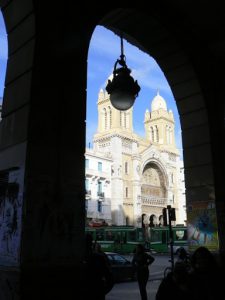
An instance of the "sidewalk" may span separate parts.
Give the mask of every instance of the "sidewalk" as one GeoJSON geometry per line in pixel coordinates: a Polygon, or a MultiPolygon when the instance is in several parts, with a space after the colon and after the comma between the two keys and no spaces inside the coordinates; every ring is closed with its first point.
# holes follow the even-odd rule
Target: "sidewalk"
{"type": "MultiPolygon", "coordinates": [[[[106,296],[106,300],[141,300],[140,294],[137,282],[128,282],[124,283],[120,283],[116,284],[115,285],[108,295],[106,296]]],[[[147,287],[148,299],[149,300],[155,300],[155,296],[159,285],[161,281],[159,280],[156,280],[152,281],[148,281],[147,287]]]]}

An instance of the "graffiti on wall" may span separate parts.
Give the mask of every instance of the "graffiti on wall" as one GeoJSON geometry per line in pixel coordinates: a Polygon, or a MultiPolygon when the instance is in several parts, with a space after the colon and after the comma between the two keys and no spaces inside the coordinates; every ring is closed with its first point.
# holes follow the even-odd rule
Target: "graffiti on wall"
{"type": "Polygon", "coordinates": [[[204,246],[208,248],[213,251],[218,251],[218,235],[216,215],[215,207],[215,203],[212,201],[205,201],[203,202],[196,202],[189,205],[188,210],[188,233],[189,249],[194,250],[200,246],[204,246]]]}
{"type": "Polygon", "coordinates": [[[2,171],[0,173],[0,260],[1,264],[12,265],[16,265],[19,263],[20,251],[20,245],[21,223],[22,210],[23,188],[23,173],[21,168],[13,168],[8,170],[2,171]]]}

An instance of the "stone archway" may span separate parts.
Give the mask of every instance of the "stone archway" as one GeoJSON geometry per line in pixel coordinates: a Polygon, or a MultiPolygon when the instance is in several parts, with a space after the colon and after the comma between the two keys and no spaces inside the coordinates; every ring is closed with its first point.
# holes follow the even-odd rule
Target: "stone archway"
{"type": "Polygon", "coordinates": [[[158,222],[159,226],[163,226],[163,215],[159,215],[158,222]]]}
{"type": "MultiPolygon", "coordinates": [[[[87,53],[91,32],[99,22],[117,33],[124,32],[124,38],[155,58],[167,77],[176,100],[180,115],[183,137],[186,190],[188,203],[208,199],[214,187],[214,177],[216,181],[216,203],[220,232],[221,250],[225,249],[224,202],[225,197],[224,186],[224,101],[216,101],[224,97],[224,65],[223,36],[214,34],[224,27],[224,20],[215,15],[217,11],[205,5],[204,14],[198,13],[196,6],[182,4],[178,1],[163,6],[155,2],[150,9],[122,9],[114,10],[102,8],[93,13],[89,10],[75,11],[68,6],[56,6],[38,1],[6,1],[0,1],[10,41],[10,57],[8,64],[3,110],[3,121],[0,129],[1,141],[1,163],[6,164],[22,152],[22,162],[27,162],[29,171],[26,175],[27,196],[26,208],[24,212],[23,245],[20,258],[23,264],[22,295],[23,299],[40,299],[45,288],[48,299],[62,296],[66,298],[74,288],[70,281],[77,282],[76,292],[80,291],[79,278],[74,278],[74,274],[80,274],[80,264],[76,266],[76,272],[71,267],[71,258],[77,264],[82,256],[84,230],[83,217],[84,177],[85,108],[87,53]],[[66,199],[66,205],[62,205],[60,211],[67,220],[71,220],[72,231],[67,231],[69,243],[62,248],[62,243],[52,244],[50,239],[47,250],[40,239],[40,216],[41,212],[38,200],[43,196],[51,198],[60,190],[60,196],[66,199]],[[29,151],[27,156],[26,147],[18,150],[19,145],[29,140],[29,151]],[[206,31],[202,29],[205,24],[213,30],[206,31]],[[71,136],[82,137],[72,142],[71,136]],[[60,175],[59,186],[55,173],[60,175]],[[35,22],[34,14],[39,17],[35,22]],[[76,198],[76,207],[72,202],[76,198]],[[34,25],[38,26],[37,32],[34,25]]],[[[14,283],[19,271],[12,268],[14,283]]],[[[56,220],[62,220],[62,215],[56,220]]],[[[52,206],[47,206],[50,211],[52,206]]]]}
{"type": "MultiPolygon", "coordinates": [[[[221,91],[225,92],[221,79],[218,78],[219,84],[214,84],[220,88],[212,90],[210,82],[215,82],[213,75],[205,66],[205,62],[219,55],[213,50],[209,51],[205,50],[204,42],[199,44],[199,38],[198,33],[194,38],[191,32],[183,34],[183,29],[178,20],[171,27],[171,20],[165,10],[163,14],[156,3],[152,9],[155,13],[151,15],[141,10],[129,9],[120,9],[112,11],[104,18],[101,20],[101,24],[118,34],[122,31],[124,38],[155,58],[157,62],[162,69],[170,85],[175,98],[180,116],[183,140],[183,151],[185,174],[187,208],[197,201],[210,201],[210,190],[215,190],[215,179],[216,177],[218,198],[213,200],[217,202],[217,214],[221,215],[222,210],[225,215],[225,204],[219,199],[224,198],[225,194],[221,178],[224,178],[224,167],[220,171],[220,158],[223,154],[220,142],[217,136],[218,130],[223,137],[224,133],[222,127],[218,124],[215,112],[214,102],[220,97],[221,91]],[[175,26],[177,28],[175,36],[173,34],[175,26]],[[188,40],[183,36],[189,36],[188,40]],[[193,43],[191,46],[190,39],[193,43]],[[198,51],[195,50],[197,45],[198,51]]],[[[221,247],[225,250],[225,234],[224,217],[218,217],[221,247]]],[[[214,61],[213,66],[222,77],[224,77],[222,68],[214,61]]],[[[179,15],[180,6],[167,6],[168,10],[173,9],[175,15],[179,15]]],[[[214,44],[213,39],[211,35],[212,49],[214,44]]],[[[193,18],[189,9],[189,18],[193,18]]],[[[223,111],[224,111],[224,106],[219,105],[223,111]]],[[[186,218],[189,219],[189,211],[186,218]]],[[[220,114],[219,109],[215,111],[220,114]]],[[[210,15],[210,8],[207,13],[210,15]]]]}
{"type": "Polygon", "coordinates": [[[141,181],[141,188],[142,210],[143,213],[149,216],[149,224],[154,227],[158,222],[156,217],[162,213],[162,208],[167,205],[167,184],[165,180],[165,175],[160,167],[156,163],[152,162],[148,162],[145,166],[142,174],[141,181]]]}
{"type": "Polygon", "coordinates": [[[167,197],[166,184],[164,180],[164,176],[165,177],[160,169],[156,164],[152,163],[148,163],[145,167],[142,175],[141,184],[141,191],[142,195],[147,196],[149,196],[153,198],[165,198],[167,197]]]}
{"type": "Polygon", "coordinates": [[[154,214],[150,215],[149,220],[149,225],[150,227],[154,227],[158,225],[158,221],[156,216],[157,215],[154,214]]]}

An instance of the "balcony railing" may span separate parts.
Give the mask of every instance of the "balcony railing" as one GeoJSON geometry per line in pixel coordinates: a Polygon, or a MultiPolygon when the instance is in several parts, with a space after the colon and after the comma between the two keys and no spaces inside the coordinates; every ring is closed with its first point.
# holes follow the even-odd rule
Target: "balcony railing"
{"type": "Polygon", "coordinates": [[[152,206],[157,207],[165,207],[167,204],[167,198],[160,198],[148,196],[141,196],[141,201],[142,205],[152,206]]]}

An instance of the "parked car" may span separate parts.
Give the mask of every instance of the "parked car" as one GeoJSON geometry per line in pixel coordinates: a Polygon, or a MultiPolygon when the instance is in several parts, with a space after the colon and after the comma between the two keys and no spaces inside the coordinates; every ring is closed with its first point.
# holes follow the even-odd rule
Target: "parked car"
{"type": "Polygon", "coordinates": [[[112,252],[105,252],[108,258],[111,268],[113,275],[114,280],[115,282],[119,282],[129,280],[136,280],[136,274],[135,269],[131,262],[123,256],[119,254],[112,252]]]}

